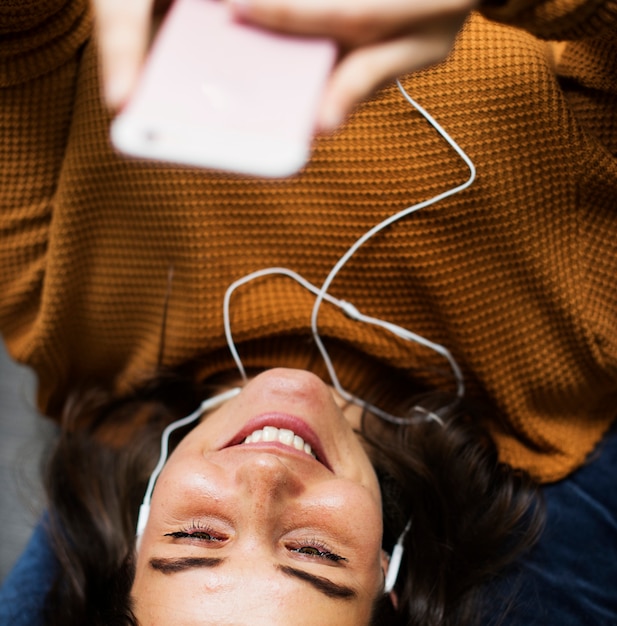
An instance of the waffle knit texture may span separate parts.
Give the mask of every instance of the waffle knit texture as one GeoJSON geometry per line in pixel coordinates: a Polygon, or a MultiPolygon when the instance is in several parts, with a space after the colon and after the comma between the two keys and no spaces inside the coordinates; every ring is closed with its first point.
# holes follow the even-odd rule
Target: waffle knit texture
{"type": "MultiPolygon", "coordinates": [[[[0,327],[11,355],[38,373],[40,410],[56,419],[70,391],[88,380],[123,390],[156,370],[170,267],[173,277],[166,328],[164,364],[172,367],[198,358],[203,376],[234,368],[223,335],[222,300],[228,284],[252,271],[271,266],[288,266],[319,286],[337,260],[360,235],[387,216],[463,182],[469,174],[461,160],[391,85],[360,107],[337,134],[316,139],[311,163],[298,175],[285,181],[267,181],[127,159],[115,154],[108,142],[109,116],[101,104],[91,20],[86,1],[40,0],[0,5],[0,327]]],[[[469,19],[448,61],[402,80],[407,90],[439,121],[475,162],[479,177],[470,189],[417,213],[378,236],[358,252],[333,283],[331,293],[354,303],[362,312],[397,323],[449,348],[463,369],[470,398],[488,407],[486,419],[504,460],[546,481],[556,480],[583,463],[617,414],[617,9],[615,0],[517,0],[486,5],[469,19]],[[568,40],[558,62],[546,40],[568,40]]],[[[309,323],[313,297],[288,279],[273,277],[248,284],[232,298],[232,330],[246,365],[308,367],[309,323]]],[[[378,367],[396,368],[434,389],[453,389],[447,366],[438,355],[347,319],[342,313],[325,304],[319,318],[321,334],[336,342],[335,359],[342,378],[351,382],[382,374],[378,367]]]]}

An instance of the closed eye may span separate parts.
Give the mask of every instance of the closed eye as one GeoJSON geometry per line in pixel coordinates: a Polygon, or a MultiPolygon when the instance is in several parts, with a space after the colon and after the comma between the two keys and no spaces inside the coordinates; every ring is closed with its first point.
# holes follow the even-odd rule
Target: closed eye
{"type": "Polygon", "coordinates": [[[330,551],[326,548],[322,548],[321,546],[312,544],[308,545],[303,545],[296,547],[287,547],[292,552],[305,555],[316,558],[328,560],[333,562],[346,561],[348,560],[346,558],[330,551]]]}
{"type": "Polygon", "coordinates": [[[200,530],[193,531],[195,532],[178,531],[164,534],[164,536],[179,539],[185,538],[196,539],[209,542],[221,542],[225,540],[224,538],[214,535],[209,532],[200,530]]]}

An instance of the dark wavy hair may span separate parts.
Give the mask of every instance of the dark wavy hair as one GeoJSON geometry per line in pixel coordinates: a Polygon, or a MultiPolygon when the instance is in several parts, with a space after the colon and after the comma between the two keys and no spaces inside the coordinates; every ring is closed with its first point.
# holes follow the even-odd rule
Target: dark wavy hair
{"type": "MultiPolygon", "coordinates": [[[[425,418],[414,420],[407,426],[392,426],[368,414],[363,417],[362,434],[379,479],[382,492],[384,529],[383,546],[389,553],[408,520],[413,521],[405,540],[404,559],[396,586],[397,608],[385,595],[376,602],[369,624],[395,626],[461,626],[481,621],[484,585],[533,544],[542,529],[543,511],[537,496],[537,488],[529,476],[499,462],[495,445],[485,431],[462,408],[443,410],[448,401],[436,396],[422,399],[424,408],[440,413],[444,426],[425,418]]],[[[46,623],[50,626],[124,626],[138,624],[131,610],[130,592],[134,575],[134,538],[137,513],[150,474],[158,458],[161,432],[167,424],[193,411],[203,399],[219,390],[211,383],[198,383],[190,376],[165,374],[118,399],[108,392],[92,389],[74,394],[64,413],[61,434],[45,470],[52,543],[61,567],[46,602],[46,623]]]]}

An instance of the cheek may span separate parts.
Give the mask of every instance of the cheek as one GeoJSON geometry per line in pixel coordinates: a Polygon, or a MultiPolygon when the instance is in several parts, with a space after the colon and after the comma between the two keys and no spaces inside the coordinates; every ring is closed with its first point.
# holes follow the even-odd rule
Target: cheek
{"type": "Polygon", "coordinates": [[[370,495],[365,492],[356,497],[347,499],[346,513],[345,517],[346,523],[351,525],[355,530],[358,537],[364,545],[380,550],[382,537],[383,523],[380,503],[375,501],[370,495]]]}
{"type": "Polygon", "coordinates": [[[320,516],[323,521],[327,520],[330,526],[342,534],[344,541],[353,547],[354,553],[362,560],[364,568],[380,570],[383,524],[380,500],[369,490],[352,482],[342,481],[333,481],[337,483],[321,491],[319,500],[321,507],[320,516]]]}
{"type": "Polygon", "coordinates": [[[152,499],[152,503],[163,503],[168,507],[172,505],[184,503],[185,505],[192,501],[198,501],[204,498],[217,484],[216,480],[220,473],[215,472],[216,468],[206,462],[201,448],[185,438],[169,457],[155,485],[152,499]]]}
{"type": "Polygon", "coordinates": [[[363,566],[368,576],[367,584],[381,584],[381,566],[383,523],[381,507],[381,503],[365,490],[362,490],[349,499],[346,510],[345,521],[353,530],[357,542],[360,546],[360,554],[363,561],[363,566]]]}

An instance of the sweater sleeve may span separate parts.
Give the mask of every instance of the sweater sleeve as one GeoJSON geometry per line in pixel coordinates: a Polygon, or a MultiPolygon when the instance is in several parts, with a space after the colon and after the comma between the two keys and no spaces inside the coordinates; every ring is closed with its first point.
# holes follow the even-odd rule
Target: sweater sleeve
{"type": "Polygon", "coordinates": [[[90,31],[89,5],[86,0],[32,0],[20,2],[0,3],[0,329],[12,355],[23,361],[29,335],[36,324],[42,293],[50,225],[52,220],[54,200],[70,130],[80,50],[90,31]]]}
{"type": "Polygon", "coordinates": [[[5,88],[28,81],[48,73],[69,61],[90,34],[91,21],[88,0],[31,0],[18,2],[0,3],[0,87],[5,88]]]}
{"type": "Polygon", "coordinates": [[[494,21],[524,29],[542,39],[560,41],[590,39],[613,35],[617,29],[617,0],[485,0],[481,3],[480,10],[484,16],[494,21]]]}

